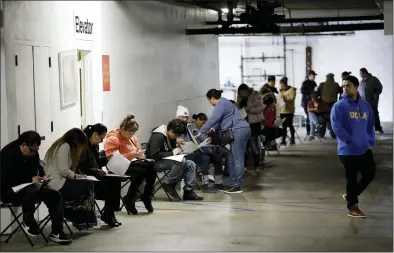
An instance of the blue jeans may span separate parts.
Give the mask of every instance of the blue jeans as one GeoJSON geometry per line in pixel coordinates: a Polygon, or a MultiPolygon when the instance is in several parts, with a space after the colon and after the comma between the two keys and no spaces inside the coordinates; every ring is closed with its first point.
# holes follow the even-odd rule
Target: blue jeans
{"type": "Polygon", "coordinates": [[[193,161],[185,159],[183,159],[182,162],[177,162],[172,166],[171,170],[168,175],[168,177],[163,181],[167,184],[176,184],[181,181],[182,177],[184,179],[185,185],[183,189],[185,191],[193,191],[194,187],[196,183],[196,165],[193,161]]]}
{"type": "Polygon", "coordinates": [[[251,135],[251,131],[250,128],[241,128],[237,129],[232,130],[234,140],[231,144],[231,151],[228,155],[229,175],[230,175],[229,180],[229,187],[241,187],[243,182],[244,168],[244,156],[246,151],[247,143],[251,135]]]}
{"type": "Polygon", "coordinates": [[[312,112],[307,113],[309,114],[310,130],[309,136],[314,136],[315,134],[316,125],[318,124],[318,120],[316,114],[312,112]]]}

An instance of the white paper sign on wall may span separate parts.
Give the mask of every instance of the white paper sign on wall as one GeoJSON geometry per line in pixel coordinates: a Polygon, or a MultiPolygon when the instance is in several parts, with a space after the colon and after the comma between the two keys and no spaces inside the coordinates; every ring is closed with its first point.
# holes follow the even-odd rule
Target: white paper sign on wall
{"type": "Polygon", "coordinates": [[[92,19],[87,15],[74,11],[73,14],[73,26],[75,37],[76,39],[81,40],[93,41],[94,39],[94,23],[92,19]]]}

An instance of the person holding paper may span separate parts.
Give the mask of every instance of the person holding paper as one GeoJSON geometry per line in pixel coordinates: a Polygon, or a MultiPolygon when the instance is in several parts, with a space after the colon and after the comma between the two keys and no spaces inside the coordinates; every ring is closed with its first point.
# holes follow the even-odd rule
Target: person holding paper
{"type": "Polygon", "coordinates": [[[73,242],[68,235],[63,232],[63,200],[62,196],[58,191],[50,189],[39,182],[47,183],[49,179],[40,163],[38,151],[41,141],[40,135],[34,131],[28,131],[21,134],[18,139],[10,143],[3,148],[0,153],[1,163],[1,201],[4,203],[11,203],[22,206],[23,218],[22,228],[31,236],[38,236],[40,233],[40,229],[34,217],[35,206],[39,201],[43,201],[48,208],[52,224],[52,231],[48,239],[57,243],[66,244],[73,242]],[[20,185],[26,184],[24,188],[20,185]]]}
{"type": "Polygon", "coordinates": [[[66,219],[72,222],[75,227],[80,230],[93,227],[97,222],[94,211],[94,186],[92,181],[86,180],[87,176],[79,172],[77,168],[81,153],[86,147],[88,143],[87,137],[83,131],[77,128],[73,128],[65,133],[65,134],[54,142],[48,150],[45,157],[45,163],[44,167],[47,175],[54,178],[48,183],[48,188],[55,190],[60,191],[65,201],[65,207],[64,211],[66,219]]]}
{"type": "MultiPolygon", "coordinates": [[[[209,192],[214,191],[223,191],[224,189],[222,178],[222,155],[223,153],[227,154],[226,150],[222,150],[217,146],[208,146],[202,147],[194,153],[200,154],[200,161],[199,165],[202,170],[202,189],[209,192]],[[209,176],[208,178],[211,163],[215,167],[214,176],[215,184],[213,188],[210,187],[209,182],[209,176]]],[[[200,143],[206,141],[208,138],[211,142],[211,137],[206,138],[200,134],[200,129],[205,123],[208,119],[207,115],[203,113],[200,113],[191,117],[196,121],[188,128],[191,129],[191,134],[195,137],[196,141],[200,143]]]]}
{"type": "MultiPolygon", "coordinates": [[[[135,116],[130,114],[125,117],[121,123],[119,129],[113,130],[108,133],[104,145],[105,155],[110,158],[116,150],[122,155],[129,160],[135,160],[133,159],[141,160],[146,159],[140,143],[135,135],[139,128],[139,124],[134,120],[135,116]]],[[[154,184],[156,179],[157,173],[154,168],[154,164],[147,161],[142,164],[145,166],[133,166],[134,162],[131,162],[126,174],[132,177],[132,181],[127,193],[123,199],[127,212],[135,215],[138,214],[135,204],[137,200],[139,187],[145,181],[144,191],[141,197],[142,202],[149,213],[153,213],[154,209],[152,205],[152,200],[154,189],[154,184]]]]}
{"type": "Polygon", "coordinates": [[[241,187],[243,182],[244,170],[244,157],[248,140],[251,134],[251,131],[248,123],[241,115],[236,106],[225,98],[221,97],[222,90],[211,89],[206,94],[209,103],[214,106],[212,115],[205,124],[201,127],[200,132],[205,134],[211,131],[214,126],[219,125],[219,131],[223,137],[222,138],[228,140],[231,147],[231,151],[228,158],[229,162],[230,183],[229,188],[223,191],[227,193],[242,193],[241,187]]]}
{"type": "Polygon", "coordinates": [[[88,143],[81,155],[78,165],[78,170],[83,173],[95,177],[101,181],[94,182],[95,198],[101,200],[105,200],[105,205],[100,219],[111,227],[118,227],[122,224],[116,220],[115,211],[118,211],[120,206],[121,188],[121,177],[108,177],[106,172],[100,168],[104,167],[109,162],[104,152],[99,152],[99,145],[104,139],[107,133],[107,127],[100,123],[96,124],[87,126],[84,131],[88,139],[88,143]]]}
{"type": "Polygon", "coordinates": [[[187,131],[185,122],[179,119],[171,120],[168,125],[163,125],[154,129],[148,142],[146,153],[148,158],[156,160],[155,165],[156,167],[171,168],[169,175],[164,180],[163,188],[172,198],[177,199],[177,196],[175,186],[183,177],[185,184],[184,189],[183,200],[203,200],[203,197],[198,196],[194,191],[194,189],[196,182],[196,164],[192,161],[184,158],[179,162],[167,159],[166,158],[182,154],[182,150],[177,145],[176,141],[181,135],[185,135],[187,131]]]}

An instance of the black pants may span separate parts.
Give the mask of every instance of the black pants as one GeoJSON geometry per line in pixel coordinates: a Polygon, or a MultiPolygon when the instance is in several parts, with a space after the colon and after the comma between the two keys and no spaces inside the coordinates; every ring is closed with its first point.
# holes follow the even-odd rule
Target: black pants
{"type": "Polygon", "coordinates": [[[194,162],[195,162],[197,166],[199,166],[202,171],[203,176],[204,175],[209,175],[210,164],[214,164],[213,165],[215,169],[215,175],[222,175],[222,157],[221,153],[216,152],[208,153],[204,153],[199,150],[196,150],[196,151],[186,156],[185,157],[185,158],[194,162]]]}
{"type": "Polygon", "coordinates": [[[281,114],[281,119],[285,119],[284,123],[283,124],[283,128],[282,143],[286,143],[287,133],[287,128],[290,128],[291,139],[291,143],[294,143],[295,141],[295,129],[293,125],[293,123],[294,113],[291,113],[287,114],[281,114]]]}
{"type": "Polygon", "coordinates": [[[131,176],[132,179],[131,184],[125,197],[124,198],[125,201],[128,202],[136,201],[136,199],[140,185],[145,179],[145,185],[144,189],[143,198],[149,198],[153,197],[154,188],[154,184],[157,176],[157,173],[153,165],[149,167],[129,167],[128,171],[125,173],[130,176],[131,176]]]}
{"type": "Polygon", "coordinates": [[[107,212],[112,213],[119,210],[120,205],[121,189],[121,181],[119,178],[105,177],[99,177],[100,182],[95,182],[95,198],[99,200],[104,200],[105,202],[104,211],[107,212]]]}
{"type": "MultiPolygon", "coordinates": [[[[265,154],[265,152],[262,152],[261,144],[261,140],[260,136],[262,131],[262,127],[261,123],[252,123],[251,125],[250,123],[251,132],[251,136],[248,141],[247,146],[247,150],[248,152],[250,150],[251,151],[254,162],[254,164],[253,162],[255,168],[259,167],[260,161],[262,154],[265,154]]],[[[246,153],[245,156],[245,168],[247,165],[249,156],[247,151],[246,153]]]]}
{"type": "Polygon", "coordinates": [[[367,187],[374,179],[375,175],[376,168],[373,155],[372,150],[368,150],[365,154],[361,155],[351,156],[339,156],[339,157],[345,168],[346,172],[346,181],[347,179],[346,190],[347,198],[348,202],[347,207],[349,208],[354,205],[358,203],[358,197],[367,187]],[[358,171],[361,175],[361,178],[358,182],[357,180],[358,171]]]}
{"type": "Polygon", "coordinates": [[[375,122],[374,126],[375,124],[375,130],[378,131],[382,131],[382,127],[380,121],[379,112],[377,107],[372,107],[374,115],[375,122]]]}
{"type": "Polygon", "coordinates": [[[52,190],[46,187],[42,187],[39,189],[34,185],[30,185],[13,196],[11,202],[18,205],[22,205],[23,219],[24,223],[28,226],[32,224],[36,224],[34,216],[35,204],[41,201],[48,207],[49,214],[51,219],[52,227],[52,233],[57,234],[63,230],[63,224],[64,210],[62,194],[58,191],[52,190]]]}
{"type": "Polygon", "coordinates": [[[311,135],[310,134],[310,122],[308,110],[307,106],[304,106],[303,108],[306,115],[306,126],[307,136],[311,135]]]}

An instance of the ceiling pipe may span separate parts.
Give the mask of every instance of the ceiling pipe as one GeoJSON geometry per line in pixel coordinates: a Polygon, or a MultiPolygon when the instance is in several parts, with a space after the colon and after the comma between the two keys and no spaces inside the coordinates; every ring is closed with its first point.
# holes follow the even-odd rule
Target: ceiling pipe
{"type": "MultiPolygon", "coordinates": [[[[299,23],[320,22],[326,22],[347,21],[363,21],[380,20],[384,20],[384,17],[382,13],[381,15],[365,16],[356,16],[338,17],[334,17],[306,18],[296,18],[290,19],[280,20],[279,21],[274,23],[299,23]]],[[[223,23],[220,21],[208,21],[207,20],[206,25],[219,25],[223,23]]],[[[242,22],[238,20],[234,20],[232,24],[245,24],[245,22],[242,22]]]]}
{"type": "MultiPolygon", "coordinates": [[[[320,26],[305,26],[283,27],[279,27],[279,33],[284,35],[289,34],[303,34],[323,32],[342,32],[351,31],[374,30],[380,30],[384,29],[384,23],[382,22],[380,23],[375,23],[353,24],[334,25],[320,26]]],[[[210,34],[214,35],[229,34],[276,34],[268,29],[264,30],[260,28],[252,27],[242,27],[236,28],[233,27],[229,28],[219,28],[197,29],[186,29],[186,35],[197,35],[210,34]]]]}

